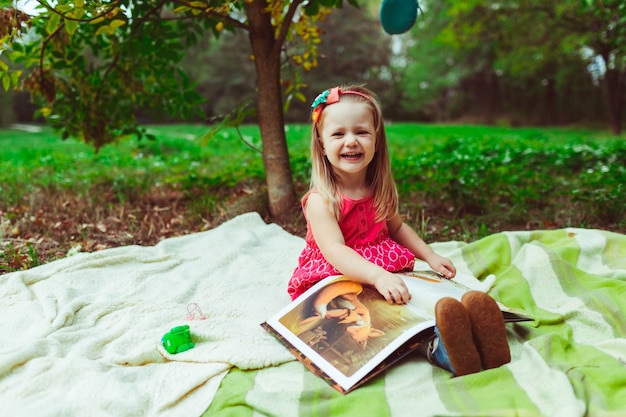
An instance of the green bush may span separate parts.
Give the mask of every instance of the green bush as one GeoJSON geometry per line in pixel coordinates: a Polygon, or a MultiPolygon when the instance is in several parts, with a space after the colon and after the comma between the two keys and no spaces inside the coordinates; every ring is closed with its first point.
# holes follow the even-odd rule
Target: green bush
{"type": "MultiPolygon", "coordinates": [[[[400,123],[386,126],[393,168],[401,200],[401,211],[412,225],[432,239],[472,239],[505,228],[568,226],[599,227],[624,232],[625,228],[623,196],[626,179],[626,143],[623,137],[611,137],[600,131],[573,129],[520,129],[473,126],[437,126],[400,123]]],[[[134,201],[155,187],[171,188],[183,193],[193,212],[217,211],[221,201],[228,198],[229,190],[243,182],[257,188],[264,180],[262,156],[252,148],[261,146],[258,126],[242,126],[239,131],[227,128],[206,140],[209,127],[200,125],[151,126],[148,131],[156,137],[156,141],[121,140],[117,145],[105,147],[98,154],[82,143],[70,140],[62,141],[48,129],[36,133],[0,130],[0,192],[3,196],[0,208],[10,214],[11,207],[27,204],[31,195],[42,189],[52,193],[55,189],[70,190],[77,194],[97,198],[98,193],[113,193],[119,202],[134,201]]],[[[310,174],[309,148],[310,130],[309,125],[290,125],[286,127],[293,175],[299,192],[306,190],[310,174]]]]}

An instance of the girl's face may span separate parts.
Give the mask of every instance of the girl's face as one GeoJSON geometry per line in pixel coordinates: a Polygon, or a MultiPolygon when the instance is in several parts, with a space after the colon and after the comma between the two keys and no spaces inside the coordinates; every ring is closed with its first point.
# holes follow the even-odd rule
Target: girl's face
{"type": "Polygon", "coordinates": [[[366,102],[356,101],[343,101],[331,105],[324,109],[323,117],[319,132],[324,153],[332,166],[335,174],[345,179],[361,175],[365,178],[368,166],[375,156],[376,134],[372,109],[366,102]]]}

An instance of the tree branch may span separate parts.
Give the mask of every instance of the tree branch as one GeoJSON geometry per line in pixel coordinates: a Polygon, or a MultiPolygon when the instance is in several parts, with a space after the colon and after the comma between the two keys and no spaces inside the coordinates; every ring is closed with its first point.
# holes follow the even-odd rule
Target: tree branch
{"type": "Polygon", "coordinates": [[[45,49],[48,43],[64,28],[65,24],[64,22],[61,22],[56,29],[43,40],[40,54],[39,65],[40,87],[41,92],[43,93],[44,84],[45,80],[44,75],[44,63],[45,49]]]}
{"type": "Polygon", "coordinates": [[[275,45],[280,48],[284,42],[288,33],[290,25],[292,24],[292,20],[298,8],[303,2],[303,0],[298,0],[291,2],[282,22],[280,28],[279,32],[277,36],[275,45]]]}
{"type": "MultiPolygon", "coordinates": [[[[172,3],[184,6],[191,8],[189,9],[199,10],[203,12],[201,16],[205,17],[216,18],[225,22],[225,23],[247,31],[250,28],[246,24],[226,14],[221,13],[206,7],[195,6],[185,1],[175,0],[172,3]]],[[[179,20],[187,18],[196,18],[196,16],[182,16],[178,18],[168,18],[162,20],[179,20]]]]}
{"type": "Polygon", "coordinates": [[[88,18],[79,18],[69,17],[65,14],[58,11],[53,7],[49,5],[46,1],[42,0],[37,0],[38,3],[43,6],[49,11],[58,15],[68,20],[79,22],[90,22],[100,18],[105,17],[109,13],[115,9],[121,2],[120,0],[117,0],[112,3],[110,8],[106,9],[102,12],[92,17],[88,18]]]}
{"type": "MultiPolygon", "coordinates": [[[[96,103],[99,99],[100,95],[104,88],[106,80],[114,68],[116,68],[120,57],[120,53],[118,51],[113,57],[113,59],[107,67],[103,76],[102,82],[96,94],[95,99],[96,103]]],[[[159,12],[165,4],[166,0],[161,0],[157,5],[150,10],[145,15],[138,19],[137,18],[136,24],[139,25],[143,22],[149,19],[154,13],[159,12]]],[[[129,37],[133,37],[136,31],[131,31],[129,37]]]]}

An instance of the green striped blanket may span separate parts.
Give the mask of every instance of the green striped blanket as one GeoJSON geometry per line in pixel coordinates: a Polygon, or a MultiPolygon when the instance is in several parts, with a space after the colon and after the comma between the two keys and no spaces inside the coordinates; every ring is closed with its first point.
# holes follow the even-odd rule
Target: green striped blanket
{"type": "MultiPolygon", "coordinates": [[[[597,230],[567,229],[565,230],[497,233],[473,243],[436,243],[431,246],[439,253],[451,258],[459,270],[473,275],[481,280],[494,273],[497,279],[488,293],[510,307],[522,309],[536,319],[536,323],[508,324],[508,334],[513,362],[500,368],[453,379],[449,373],[433,366],[417,355],[407,358],[362,387],[347,395],[340,394],[296,362],[292,361],[260,369],[230,369],[204,415],[212,417],[239,416],[328,416],[337,417],[360,416],[544,416],[549,417],[626,416],[626,236],[597,230]]],[[[417,265],[415,269],[424,269],[424,265],[417,265]]]]}

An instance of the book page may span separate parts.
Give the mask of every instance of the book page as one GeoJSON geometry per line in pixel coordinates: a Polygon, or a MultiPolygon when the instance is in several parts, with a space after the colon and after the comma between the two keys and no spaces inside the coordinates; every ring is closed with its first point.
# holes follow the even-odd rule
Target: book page
{"type": "Polygon", "coordinates": [[[347,390],[356,384],[385,359],[412,337],[421,331],[430,327],[434,324],[431,316],[410,305],[389,304],[375,288],[349,281],[344,277],[332,277],[323,280],[267,322],[295,348],[310,360],[334,381],[347,390]]]}
{"type": "Polygon", "coordinates": [[[399,274],[403,279],[412,297],[408,303],[425,312],[430,318],[434,319],[434,312],[437,301],[445,297],[451,297],[460,301],[464,293],[470,291],[469,288],[453,280],[447,279],[432,271],[416,271],[399,274]]]}

